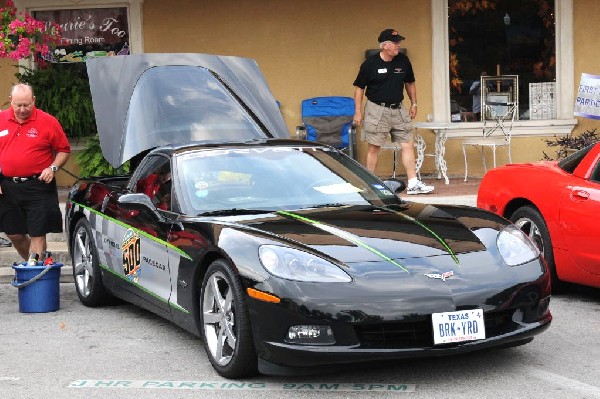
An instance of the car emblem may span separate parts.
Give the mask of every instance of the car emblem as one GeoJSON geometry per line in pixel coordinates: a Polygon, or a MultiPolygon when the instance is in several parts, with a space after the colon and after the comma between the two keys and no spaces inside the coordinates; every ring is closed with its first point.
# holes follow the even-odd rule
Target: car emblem
{"type": "Polygon", "coordinates": [[[441,279],[442,281],[446,281],[446,279],[454,275],[454,272],[452,271],[448,271],[450,272],[445,272],[441,274],[434,273],[430,274],[425,274],[427,277],[435,279],[441,279]]]}

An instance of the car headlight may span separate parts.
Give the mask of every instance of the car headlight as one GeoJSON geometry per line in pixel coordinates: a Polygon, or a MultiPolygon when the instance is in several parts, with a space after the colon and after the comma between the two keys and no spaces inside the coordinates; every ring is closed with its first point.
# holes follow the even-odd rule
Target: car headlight
{"type": "Polygon", "coordinates": [[[274,245],[262,245],[259,249],[259,257],[262,264],[271,274],[283,278],[292,280],[312,282],[351,282],[351,277],[334,264],[314,255],[295,249],[287,247],[274,245]]]}
{"type": "Polygon", "coordinates": [[[497,246],[500,253],[506,263],[511,266],[516,266],[528,262],[537,258],[540,254],[538,249],[524,233],[517,227],[513,225],[508,225],[498,234],[497,241],[497,246]]]}

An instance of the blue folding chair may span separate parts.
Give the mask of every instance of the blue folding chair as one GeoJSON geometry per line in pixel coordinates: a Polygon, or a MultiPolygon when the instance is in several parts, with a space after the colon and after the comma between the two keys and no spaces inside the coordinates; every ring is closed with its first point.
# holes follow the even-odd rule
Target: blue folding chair
{"type": "Polygon", "coordinates": [[[343,151],[353,159],[355,152],[354,147],[355,127],[353,124],[353,119],[355,108],[354,99],[350,97],[332,96],[325,97],[316,97],[303,100],[301,109],[303,125],[297,127],[296,132],[297,138],[323,143],[339,149],[343,151]]]}

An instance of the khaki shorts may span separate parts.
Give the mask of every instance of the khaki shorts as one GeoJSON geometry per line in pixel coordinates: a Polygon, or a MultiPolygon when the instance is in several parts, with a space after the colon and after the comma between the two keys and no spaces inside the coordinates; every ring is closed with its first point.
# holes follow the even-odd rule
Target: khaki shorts
{"type": "Polygon", "coordinates": [[[380,106],[368,100],[365,106],[363,128],[363,136],[369,144],[375,145],[380,147],[384,145],[387,139],[391,136],[391,141],[399,143],[412,143],[414,140],[412,121],[408,112],[404,106],[397,109],[393,109],[380,106]]]}

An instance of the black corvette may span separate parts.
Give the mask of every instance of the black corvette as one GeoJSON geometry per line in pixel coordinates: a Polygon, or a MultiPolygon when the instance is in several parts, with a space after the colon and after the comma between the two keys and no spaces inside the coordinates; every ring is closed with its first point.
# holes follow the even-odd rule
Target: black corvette
{"type": "Polygon", "coordinates": [[[513,225],[492,213],[464,206],[428,205],[402,201],[395,187],[378,179],[356,162],[335,149],[316,143],[290,140],[277,105],[253,60],[192,54],[149,54],[89,60],[88,69],[104,157],[115,167],[132,158],[135,168],[130,176],[102,177],[79,181],[70,191],[65,222],[73,260],[76,289],[83,304],[96,307],[118,297],[147,309],[202,337],[211,363],[220,375],[236,378],[257,373],[287,373],[328,365],[411,357],[448,355],[487,348],[525,344],[551,324],[549,273],[535,246],[513,225]]]}

